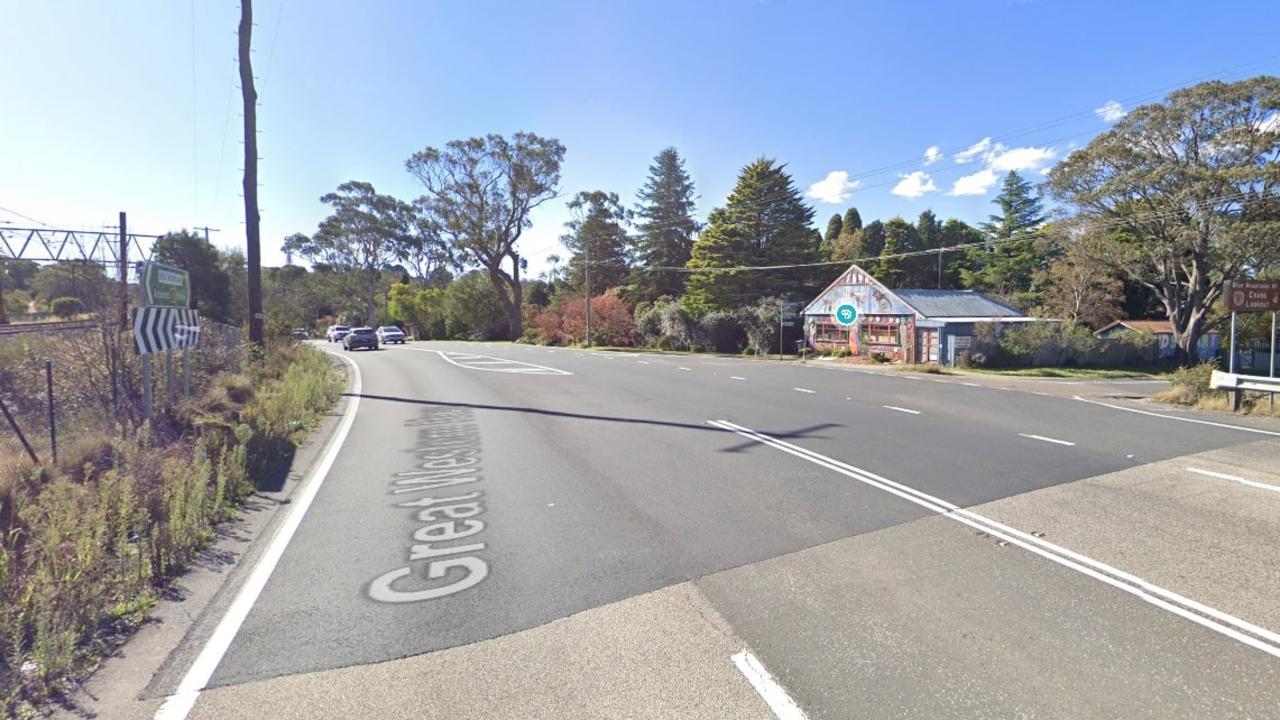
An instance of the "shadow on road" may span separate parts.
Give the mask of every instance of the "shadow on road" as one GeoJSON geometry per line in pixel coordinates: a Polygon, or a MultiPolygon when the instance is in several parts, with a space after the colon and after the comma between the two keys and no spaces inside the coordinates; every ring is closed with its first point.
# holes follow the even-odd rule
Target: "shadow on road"
{"type": "MultiPolygon", "coordinates": [[[[712,425],[645,418],[596,415],[529,407],[440,401],[381,395],[345,393],[346,396],[369,400],[405,403],[437,407],[464,408],[479,410],[493,410],[563,418],[633,424],[638,424],[723,433],[730,432],[712,425]]],[[[844,426],[838,423],[820,423],[795,430],[756,430],[774,437],[789,439],[824,438],[815,432],[844,426]]],[[[721,452],[739,452],[748,448],[759,447],[758,443],[747,441],[722,449],[721,452]]]]}

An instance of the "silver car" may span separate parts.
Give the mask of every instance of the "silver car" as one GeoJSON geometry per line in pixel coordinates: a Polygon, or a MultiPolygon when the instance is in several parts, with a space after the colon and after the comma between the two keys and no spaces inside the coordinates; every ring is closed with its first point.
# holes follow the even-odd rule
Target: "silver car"
{"type": "Polygon", "coordinates": [[[406,339],[405,333],[397,327],[393,326],[380,326],[376,332],[379,341],[385,344],[396,343],[403,344],[406,339]]]}

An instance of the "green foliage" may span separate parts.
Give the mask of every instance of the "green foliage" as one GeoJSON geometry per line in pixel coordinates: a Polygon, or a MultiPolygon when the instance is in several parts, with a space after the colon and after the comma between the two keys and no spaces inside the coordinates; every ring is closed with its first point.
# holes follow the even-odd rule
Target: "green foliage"
{"type": "Polygon", "coordinates": [[[7,288],[4,291],[5,313],[11,318],[17,315],[26,314],[28,311],[28,306],[31,300],[31,295],[27,291],[21,290],[11,290],[7,288]]]}
{"type": "Polygon", "coordinates": [[[572,252],[568,264],[568,282],[576,291],[585,288],[588,255],[590,260],[591,292],[598,294],[621,285],[630,271],[629,242],[626,229],[630,216],[629,211],[622,207],[617,194],[600,191],[584,192],[577,193],[567,205],[572,218],[565,225],[569,232],[561,237],[561,242],[572,252]]]}
{"type": "MultiPolygon", "coordinates": [[[[684,267],[690,260],[694,237],[701,225],[695,220],[695,186],[675,148],[666,148],[657,155],[649,169],[649,175],[639,193],[635,215],[639,232],[635,242],[634,254],[641,267],[684,267]]],[[[652,302],[663,296],[679,296],[684,290],[686,274],[675,272],[650,271],[634,273],[629,282],[628,297],[637,302],[652,302]]]]}
{"type": "MultiPolygon", "coordinates": [[[[818,261],[818,244],[811,228],[813,212],[804,202],[784,166],[771,159],[762,158],[744,167],[725,207],[711,211],[707,228],[694,243],[689,268],[713,268],[810,263],[818,261]]],[[[694,273],[687,282],[682,304],[691,315],[700,316],[711,310],[726,310],[743,305],[771,293],[809,292],[817,288],[817,274],[811,268],[763,272],[719,270],[694,273]]]]}
{"type": "Polygon", "coordinates": [[[695,343],[692,319],[677,300],[669,297],[662,297],[649,306],[637,306],[635,314],[636,328],[644,345],[671,350],[684,350],[691,349],[695,343]]]}
{"type": "Polygon", "coordinates": [[[754,348],[756,355],[779,350],[779,320],[781,298],[776,297],[762,298],[751,304],[742,306],[735,310],[735,315],[746,336],[748,345],[754,348]]]}
{"type": "Polygon", "coordinates": [[[831,243],[834,239],[840,235],[843,229],[843,221],[839,213],[832,215],[828,222],[826,231],[824,235],[824,243],[831,243]]]}
{"type": "Polygon", "coordinates": [[[1211,361],[1177,368],[1171,375],[1171,388],[1155,396],[1155,400],[1193,406],[1204,399],[1222,396],[1221,392],[1213,391],[1210,386],[1212,372],[1218,368],[1216,362],[1211,361]]]}
{"type": "Polygon", "coordinates": [[[1086,329],[1056,322],[1035,322],[1002,327],[997,323],[979,323],[969,355],[962,363],[984,367],[1150,367],[1156,363],[1159,343],[1154,336],[1136,333],[1126,334],[1104,339],[1098,338],[1086,329]]]}
{"type": "Polygon", "coordinates": [[[897,254],[914,252],[921,249],[921,241],[915,227],[898,216],[884,224],[884,243],[881,251],[882,259],[870,268],[870,272],[880,281],[889,287],[916,287],[910,280],[909,270],[914,264],[912,258],[893,258],[897,254]]]}
{"type": "Polygon", "coordinates": [[[445,322],[445,336],[450,337],[477,340],[485,340],[509,337],[507,322],[497,290],[485,272],[476,270],[465,274],[454,280],[446,289],[441,303],[445,322]]]}
{"type": "Polygon", "coordinates": [[[1015,171],[1010,171],[1004,180],[1001,191],[993,201],[1000,210],[1000,214],[991,215],[981,228],[988,238],[1002,241],[967,251],[966,266],[960,273],[966,288],[995,293],[1007,297],[1014,297],[1016,304],[1026,307],[1038,301],[1040,288],[1036,284],[1037,273],[1044,272],[1057,253],[1051,243],[1033,233],[1045,220],[1041,202],[1032,185],[1015,171]],[[1012,239],[1025,235],[1024,239],[1012,239]]]}
{"type": "Polygon", "coordinates": [[[1194,362],[1196,348],[1227,278],[1261,272],[1280,265],[1280,210],[1273,191],[1280,181],[1280,128],[1264,124],[1280,107],[1280,77],[1262,76],[1236,82],[1211,81],[1175,91],[1162,102],[1137,107],[1086,146],[1070,154],[1050,172],[1046,185],[1055,198],[1110,226],[1108,248],[1098,257],[1130,281],[1152,288],[1164,306],[1184,362],[1194,362]]]}
{"type": "Polygon", "coordinates": [[[842,226],[842,233],[853,233],[863,228],[863,222],[858,210],[854,207],[849,207],[843,217],[842,226]]]}
{"type": "Polygon", "coordinates": [[[49,303],[51,312],[57,316],[64,319],[69,319],[85,311],[83,302],[79,298],[73,297],[65,296],[56,298],[49,303]]]}
{"type": "Polygon", "coordinates": [[[79,299],[90,312],[102,309],[111,296],[109,282],[103,272],[102,267],[94,263],[65,261],[41,267],[30,280],[31,289],[39,300],[47,305],[56,297],[74,297],[79,299]]]}

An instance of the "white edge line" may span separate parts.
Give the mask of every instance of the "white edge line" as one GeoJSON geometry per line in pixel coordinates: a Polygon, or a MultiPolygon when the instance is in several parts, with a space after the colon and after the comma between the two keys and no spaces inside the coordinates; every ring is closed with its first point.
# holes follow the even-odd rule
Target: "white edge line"
{"type": "Polygon", "coordinates": [[[1244,478],[1232,475],[1191,467],[1187,467],[1184,469],[1190,472],[1215,478],[1237,482],[1248,486],[1280,493],[1280,486],[1248,480],[1244,478]]]}
{"type": "Polygon", "coordinates": [[[743,381],[747,379],[745,377],[737,376],[730,376],[729,379],[734,380],[743,381]]]}
{"type": "Polygon", "coordinates": [[[921,414],[921,411],[909,409],[901,407],[895,406],[884,405],[881,407],[888,409],[899,412],[910,414],[917,415],[921,414]]]}
{"type": "Polygon", "coordinates": [[[1083,402],[1123,411],[1173,420],[1193,423],[1278,437],[1280,437],[1280,432],[1271,431],[1262,429],[1216,422],[1192,418],[1174,416],[1115,405],[1092,400],[1076,395],[1072,399],[1083,402]]]}
{"type": "Polygon", "coordinates": [[[1259,626],[1156,585],[1119,569],[1010,527],[917,490],[812,451],[734,424],[724,419],[707,423],[796,456],[917,504],[938,514],[1005,540],[1020,547],[1133,595],[1140,599],[1280,659],[1280,634],[1259,626]],[[1251,633],[1257,637],[1244,634],[1235,628],[1251,633]]]}
{"type": "Polygon", "coordinates": [[[355,372],[347,409],[321,460],[291,501],[288,515],[274,533],[266,550],[261,556],[173,694],[166,699],[154,716],[155,720],[181,720],[186,718],[205,688],[270,577],[324,481],[345,441],[357,413],[362,387],[361,373],[356,363],[343,355],[325,350],[349,364],[355,372]]]}
{"type": "Polygon", "coordinates": [[[1033,434],[1018,433],[1018,435],[1022,437],[1061,445],[1068,446],[1073,446],[1077,443],[1033,434]]]}
{"type": "Polygon", "coordinates": [[[816,391],[809,389],[797,387],[794,387],[793,390],[804,393],[811,394],[816,394],[816,391]]]}
{"type": "Polygon", "coordinates": [[[779,720],[807,720],[807,717],[782,686],[777,682],[752,653],[745,649],[730,657],[734,663],[779,720]]]}

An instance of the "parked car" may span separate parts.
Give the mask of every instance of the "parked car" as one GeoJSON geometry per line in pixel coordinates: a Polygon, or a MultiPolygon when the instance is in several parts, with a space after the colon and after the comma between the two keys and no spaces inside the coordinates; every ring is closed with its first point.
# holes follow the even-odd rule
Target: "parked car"
{"type": "Polygon", "coordinates": [[[297,339],[302,339],[304,340],[310,338],[310,332],[306,328],[298,327],[291,331],[292,336],[297,339]]]}
{"type": "Polygon", "coordinates": [[[377,329],[376,333],[380,342],[384,344],[396,343],[403,344],[406,339],[405,333],[397,327],[393,326],[382,326],[377,329]]]}
{"type": "Polygon", "coordinates": [[[350,327],[346,325],[335,324],[330,326],[326,333],[327,340],[330,342],[342,341],[345,336],[351,331],[350,327]]]}
{"type": "Polygon", "coordinates": [[[379,350],[379,342],[378,337],[374,329],[370,327],[357,327],[349,331],[343,338],[343,348],[349,351],[354,350],[361,347],[373,350],[379,350]]]}

